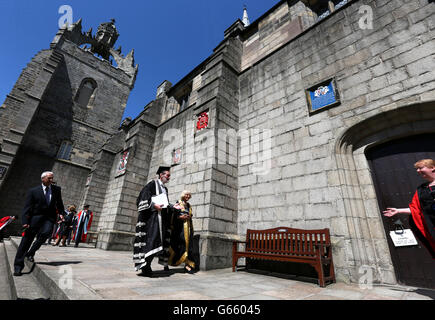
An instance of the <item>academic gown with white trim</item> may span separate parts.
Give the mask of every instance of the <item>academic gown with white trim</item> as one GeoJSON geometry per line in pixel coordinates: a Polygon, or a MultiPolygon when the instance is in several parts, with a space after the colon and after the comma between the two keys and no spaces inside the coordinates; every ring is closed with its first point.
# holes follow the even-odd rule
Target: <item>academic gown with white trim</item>
{"type": "MultiPolygon", "coordinates": [[[[133,259],[136,271],[144,268],[147,264],[146,258],[156,255],[160,255],[159,263],[163,262],[161,258],[163,256],[163,261],[167,261],[169,245],[170,229],[166,221],[170,220],[169,215],[171,211],[168,209],[163,209],[160,213],[154,209],[154,204],[151,198],[163,192],[159,184],[156,180],[152,180],[144,187],[137,198],[138,216],[138,220],[136,226],[136,232],[133,250],[133,259]]],[[[167,188],[164,187],[166,192],[167,195],[167,188]]]]}

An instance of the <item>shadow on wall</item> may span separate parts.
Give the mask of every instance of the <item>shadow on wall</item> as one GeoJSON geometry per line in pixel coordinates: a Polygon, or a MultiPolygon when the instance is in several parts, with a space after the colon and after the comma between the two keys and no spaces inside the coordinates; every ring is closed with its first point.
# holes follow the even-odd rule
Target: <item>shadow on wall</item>
{"type": "MultiPolygon", "coordinates": [[[[32,187],[37,186],[41,181],[41,173],[53,168],[59,147],[64,140],[71,140],[72,136],[73,102],[73,94],[67,68],[65,62],[61,60],[58,67],[46,89],[34,117],[31,122],[21,145],[15,157],[14,162],[0,192],[0,217],[7,215],[17,215],[20,219],[9,227],[5,236],[13,235],[17,236],[21,235],[21,217],[27,191],[32,187]]],[[[65,188],[68,186],[60,186],[65,188]]]]}

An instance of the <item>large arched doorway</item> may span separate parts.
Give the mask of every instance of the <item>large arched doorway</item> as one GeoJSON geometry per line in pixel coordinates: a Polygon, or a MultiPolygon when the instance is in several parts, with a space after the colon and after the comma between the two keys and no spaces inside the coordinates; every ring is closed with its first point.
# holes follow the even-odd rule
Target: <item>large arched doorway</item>
{"type": "MultiPolygon", "coordinates": [[[[398,261],[397,251],[392,245],[389,232],[393,228],[386,221],[381,212],[388,206],[407,207],[417,186],[423,182],[414,171],[413,165],[418,159],[435,156],[434,142],[435,128],[435,102],[425,102],[384,111],[360,121],[356,118],[354,124],[339,133],[335,148],[335,155],[348,233],[343,239],[349,243],[346,258],[352,265],[345,270],[350,271],[351,281],[359,282],[361,274],[359,268],[363,266],[372,270],[374,283],[399,283],[417,286],[435,288],[434,281],[435,260],[428,260],[428,252],[420,241],[419,245],[423,255],[425,267],[415,262],[414,252],[398,261]],[[400,180],[395,182],[384,182],[383,173],[400,180]],[[389,158],[377,167],[376,158],[380,161],[389,154],[389,158]],[[390,194],[391,198],[384,198],[383,193],[390,194]],[[406,181],[408,185],[405,190],[405,184],[401,181],[406,181]],[[409,268],[414,268],[416,273],[409,268]],[[405,262],[411,260],[410,264],[405,262]]],[[[404,223],[407,219],[401,218],[404,223]]]]}
{"type": "MultiPolygon", "coordinates": [[[[416,161],[426,158],[435,159],[435,133],[429,133],[393,140],[367,149],[365,153],[370,166],[379,206],[382,211],[387,207],[395,207],[402,208],[407,207],[413,196],[417,186],[425,181],[418,176],[413,166],[416,161]]],[[[425,245],[425,240],[414,225],[411,217],[405,214],[396,216],[392,218],[382,217],[393,264],[398,282],[402,284],[422,287],[435,288],[435,261],[425,245]],[[411,228],[418,241],[418,245],[401,247],[395,247],[389,236],[389,232],[397,227],[393,224],[399,219],[403,223],[405,228],[411,228]]]]}

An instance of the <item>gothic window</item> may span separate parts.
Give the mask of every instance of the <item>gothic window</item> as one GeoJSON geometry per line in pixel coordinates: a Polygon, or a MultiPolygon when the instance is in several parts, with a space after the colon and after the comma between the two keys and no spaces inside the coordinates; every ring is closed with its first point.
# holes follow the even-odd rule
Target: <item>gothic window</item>
{"type": "Polygon", "coordinates": [[[179,111],[181,111],[188,107],[189,105],[189,101],[190,95],[192,91],[192,82],[189,82],[181,88],[177,90],[174,94],[174,97],[179,105],[180,106],[179,111]]]}
{"type": "Polygon", "coordinates": [[[180,98],[178,101],[180,105],[180,111],[184,110],[188,105],[189,103],[190,93],[180,98]]]}
{"type": "Polygon", "coordinates": [[[57,158],[60,159],[68,160],[70,159],[70,155],[72,148],[72,142],[70,141],[64,140],[66,141],[63,141],[58,151],[57,158]]]}
{"type": "Polygon", "coordinates": [[[92,103],[93,101],[95,90],[97,87],[96,82],[92,79],[84,79],[78,91],[75,99],[78,104],[84,107],[87,107],[90,103],[91,102],[92,103]],[[92,97],[92,102],[91,100],[92,97]]]}

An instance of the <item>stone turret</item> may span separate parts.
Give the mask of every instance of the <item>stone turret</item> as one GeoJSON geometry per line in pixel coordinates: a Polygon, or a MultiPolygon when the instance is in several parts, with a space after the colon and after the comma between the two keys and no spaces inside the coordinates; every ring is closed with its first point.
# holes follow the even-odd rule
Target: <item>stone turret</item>
{"type": "Polygon", "coordinates": [[[103,59],[109,60],[110,56],[110,49],[112,49],[115,43],[119,36],[119,34],[114,24],[116,20],[112,19],[107,23],[103,23],[98,26],[97,32],[92,42],[91,52],[96,53],[103,57],[103,59]]]}
{"type": "Polygon", "coordinates": [[[248,15],[246,6],[245,5],[243,12],[243,16],[242,21],[245,27],[249,26],[250,24],[250,23],[248,15]]]}

